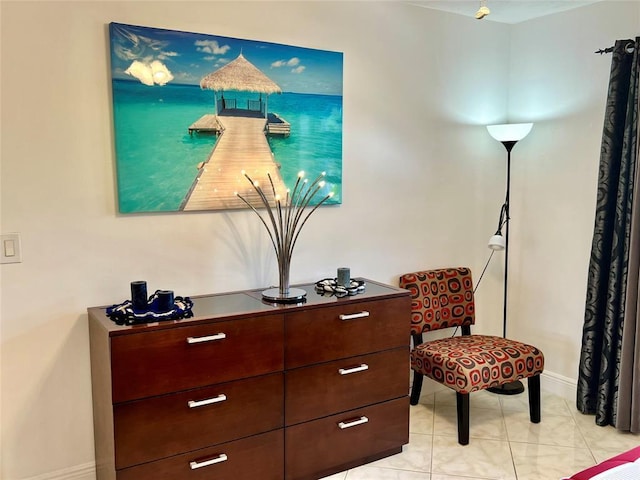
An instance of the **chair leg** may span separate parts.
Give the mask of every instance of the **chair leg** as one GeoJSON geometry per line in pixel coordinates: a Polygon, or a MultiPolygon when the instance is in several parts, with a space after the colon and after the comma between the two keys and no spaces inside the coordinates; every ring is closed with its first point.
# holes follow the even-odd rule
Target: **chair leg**
{"type": "Polygon", "coordinates": [[[417,405],[419,401],[423,380],[423,375],[418,372],[414,370],[413,373],[413,382],[411,390],[410,403],[412,405],[417,405]]]}
{"type": "Polygon", "coordinates": [[[469,442],[469,394],[462,394],[456,391],[457,418],[458,430],[458,442],[462,445],[467,445],[469,442]]]}
{"type": "Polygon", "coordinates": [[[540,375],[536,375],[528,378],[528,391],[529,401],[530,421],[533,423],[539,423],[541,419],[540,380],[540,375]]]}

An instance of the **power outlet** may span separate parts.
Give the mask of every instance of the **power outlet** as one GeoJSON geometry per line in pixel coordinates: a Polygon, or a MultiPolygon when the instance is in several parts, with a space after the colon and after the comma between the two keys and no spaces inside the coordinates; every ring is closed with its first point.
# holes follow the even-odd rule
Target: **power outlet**
{"type": "Polygon", "coordinates": [[[11,234],[0,235],[0,264],[17,263],[22,263],[21,250],[20,237],[19,233],[9,233],[11,234]]]}

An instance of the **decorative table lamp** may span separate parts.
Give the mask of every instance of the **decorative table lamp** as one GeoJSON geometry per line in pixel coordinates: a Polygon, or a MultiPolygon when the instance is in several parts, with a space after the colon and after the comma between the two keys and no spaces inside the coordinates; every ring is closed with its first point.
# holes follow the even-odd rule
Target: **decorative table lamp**
{"type": "Polygon", "coordinates": [[[333,191],[326,195],[305,214],[306,209],[325,186],[324,178],[326,173],[322,172],[313,182],[309,183],[303,171],[299,172],[292,194],[287,190],[284,197],[276,190],[269,172],[267,176],[270,184],[264,192],[258,181],[252,180],[244,170],[242,173],[250,183],[258,195],[262,203],[258,208],[265,207],[268,219],[266,220],[250,202],[237,192],[235,194],[258,216],[268,233],[275,251],[278,263],[279,277],[279,287],[265,290],[262,295],[265,300],[277,303],[296,303],[304,300],[306,293],[304,289],[290,288],[290,266],[292,253],[299,234],[306,221],[315,210],[326,201],[333,196],[333,191]]]}

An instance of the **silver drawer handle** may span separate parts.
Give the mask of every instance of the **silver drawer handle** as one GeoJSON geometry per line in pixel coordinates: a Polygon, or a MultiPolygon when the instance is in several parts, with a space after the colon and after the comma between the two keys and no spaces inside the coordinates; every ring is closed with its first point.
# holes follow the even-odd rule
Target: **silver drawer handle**
{"type": "Polygon", "coordinates": [[[208,336],[198,337],[188,337],[187,339],[187,343],[192,344],[205,342],[221,340],[226,338],[226,334],[224,333],[219,333],[217,334],[208,336]]]}
{"type": "Polygon", "coordinates": [[[371,314],[367,311],[362,311],[362,312],[351,314],[342,314],[339,316],[340,320],[349,320],[367,317],[371,314]]]}
{"type": "Polygon", "coordinates": [[[227,461],[228,458],[226,454],[221,454],[216,457],[202,462],[192,461],[190,463],[190,468],[193,470],[200,468],[227,461]]]}
{"type": "Polygon", "coordinates": [[[351,422],[339,422],[338,425],[340,429],[344,429],[348,428],[367,423],[369,421],[368,417],[364,416],[363,416],[358,419],[351,422]]]}
{"type": "Polygon", "coordinates": [[[221,394],[216,397],[211,398],[198,401],[190,400],[188,403],[189,408],[194,408],[221,402],[226,401],[227,399],[226,395],[222,394],[221,394]]]}
{"type": "Polygon", "coordinates": [[[346,375],[354,373],[363,371],[368,370],[369,366],[366,364],[361,364],[360,366],[346,369],[342,368],[341,367],[338,371],[340,375],[346,375]]]}

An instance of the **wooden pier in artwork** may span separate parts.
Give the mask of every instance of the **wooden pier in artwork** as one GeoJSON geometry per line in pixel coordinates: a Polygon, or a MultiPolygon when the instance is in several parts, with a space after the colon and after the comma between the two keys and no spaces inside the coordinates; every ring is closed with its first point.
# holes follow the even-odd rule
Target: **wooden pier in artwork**
{"type": "Polygon", "coordinates": [[[280,116],[274,113],[268,113],[266,126],[266,130],[267,134],[272,135],[280,135],[286,137],[290,136],[291,127],[290,123],[281,118],[280,116]]]}
{"type": "Polygon", "coordinates": [[[219,121],[217,115],[213,114],[205,114],[198,120],[188,127],[188,131],[191,136],[195,132],[199,133],[204,132],[219,134],[223,132],[223,128],[219,121]]]}
{"type": "MultiPolygon", "coordinates": [[[[234,112],[225,111],[218,115],[217,120],[221,126],[220,135],[207,161],[199,165],[199,173],[180,208],[186,211],[239,208],[247,206],[236,195],[236,191],[256,206],[261,205],[260,199],[242,173],[243,169],[255,181],[259,181],[261,186],[266,190],[271,188],[266,173],[271,175],[276,190],[284,196],[286,188],[265,134],[267,120],[261,114],[244,110],[234,112]]],[[[198,124],[201,119],[191,126],[198,124]]]]}
{"type": "MultiPolygon", "coordinates": [[[[216,114],[205,114],[195,122],[188,127],[188,131],[191,136],[194,133],[213,133],[218,135],[222,133],[224,129],[216,114]]],[[[274,113],[268,113],[265,125],[265,132],[269,135],[278,135],[286,137],[290,136],[291,127],[290,123],[283,119],[278,115],[274,113]]],[[[238,109],[228,109],[220,115],[237,115],[238,109]],[[225,112],[232,112],[230,113],[223,113],[225,112]]]]}

